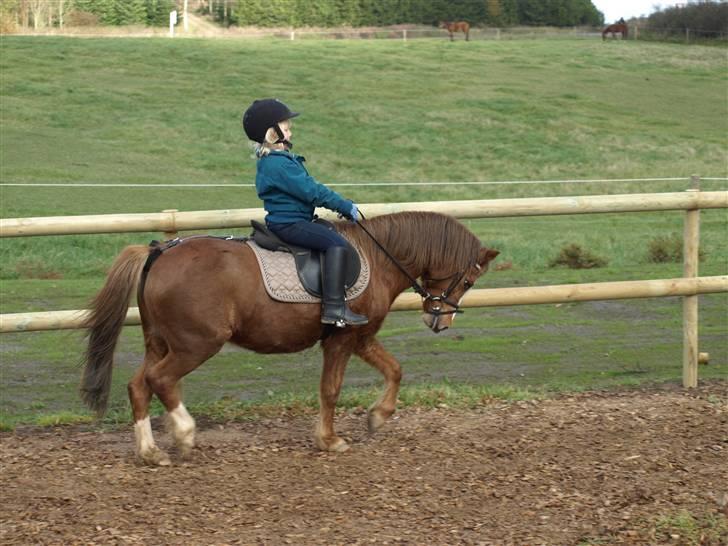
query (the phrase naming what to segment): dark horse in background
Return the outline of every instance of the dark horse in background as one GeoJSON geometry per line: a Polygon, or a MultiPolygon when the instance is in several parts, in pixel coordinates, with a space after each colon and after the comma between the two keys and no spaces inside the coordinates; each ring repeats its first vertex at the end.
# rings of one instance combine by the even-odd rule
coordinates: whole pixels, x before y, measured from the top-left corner
{"type": "Polygon", "coordinates": [[[469,35],[470,25],[466,21],[451,22],[444,21],[439,23],[439,27],[448,30],[451,41],[454,41],[454,32],[463,32],[465,35],[465,40],[469,42],[469,35]]]}
{"type": "Polygon", "coordinates": [[[613,40],[616,36],[614,35],[617,33],[621,33],[622,39],[628,39],[628,26],[622,17],[618,22],[608,26],[603,30],[602,35],[603,40],[606,40],[607,34],[611,33],[613,40]]]}
{"type": "Polygon", "coordinates": [[[367,411],[370,432],[379,429],[395,410],[401,376],[400,364],[375,338],[396,297],[412,284],[409,278],[422,279],[424,322],[436,333],[450,327],[464,294],[488,268],[488,264],[499,252],[483,246],[477,237],[451,216],[426,212],[403,212],[365,220],[361,223],[401,266],[406,274],[370,240],[357,224],[336,223],[336,229],[361,249],[370,266],[370,282],[362,294],[349,303],[353,311],[368,316],[370,322],[364,326],[326,329],[320,322],[321,305],[317,303],[284,303],[271,299],[266,291],[255,255],[247,244],[222,238],[190,237],[160,254],[151,266],[146,264],[155,247],[136,245],[126,247],[112,265],[105,284],[93,301],[86,323],[89,339],[81,388],[83,400],[100,415],[106,410],[110,390],[114,351],[132,296],[136,290],[145,346],[143,362],[127,386],[134,420],[137,457],[149,465],[170,465],[170,457],[155,445],[148,409],[153,395],[158,397],[168,412],[170,431],[182,456],[189,456],[195,444],[195,421],[183,405],[179,380],[219,352],[227,341],[260,353],[292,353],[311,347],[321,340],[323,367],[320,380],[320,414],[313,439],[321,450],[344,451],[349,445],[334,432],[334,413],[347,364],[353,353],[382,373],[385,379],[385,390],[367,411]]]}

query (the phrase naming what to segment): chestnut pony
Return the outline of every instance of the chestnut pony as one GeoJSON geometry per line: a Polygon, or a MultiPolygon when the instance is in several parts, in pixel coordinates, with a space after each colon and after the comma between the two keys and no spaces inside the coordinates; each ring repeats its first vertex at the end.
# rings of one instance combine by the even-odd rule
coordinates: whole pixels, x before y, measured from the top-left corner
{"type": "Polygon", "coordinates": [[[451,41],[454,41],[454,33],[461,31],[465,34],[465,40],[469,42],[469,36],[470,24],[464,21],[452,22],[443,21],[445,22],[440,22],[439,27],[448,30],[451,41]]]}
{"type": "Polygon", "coordinates": [[[623,39],[628,38],[628,25],[625,23],[616,23],[606,27],[602,32],[602,36],[603,40],[606,40],[607,34],[611,34],[613,39],[615,37],[615,33],[621,33],[623,39]]]}
{"type": "Polygon", "coordinates": [[[400,364],[375,338],[396,297],[411,285],[411,279],[422,279],[424,322],[435,333],[450,327],[461,299],[499,252],[483,246],[475,235],[450,216],[427,212],[403,212],[364,220],[362,225],[402,267],[406,274],[355,224],[336,222],[336,229],[359,246],[370,264],[370,282],[363,294],[349,303],[353,311],[369,317],[368,325],[342,328],[321,325],[319,303],[282,303],[268,297],[255,256],[246,244],[221,238],[189,237],[160,254],[152,266],[146,265],[152,248],[141,245],[127,246],[116,259],[100,292],[94,298],[86,324],[89,339],[81,388],[82,398],[91,409],[103,415],[109,398],[114,350],[133,294],[136,289],[145,345],[144,361],[128,385],[134,423],[137,457],[149,465],[169,465],[170,457],[155,445],[148,410],[152,395],[156,395],[167,409],[171,433],[182,456],[189,456],[195,443],[195,422],[182,403],[179,380],[214,355],[228,342],[261,353],[295,353],[322,341],[323,367],[320,382],[320,414],[313,439],[321,450],[344,451],[349,445],[334,432],[334,413],[347,363],[353,353],[384,374],[385,390],[368,410],[369,430],[379,429],[395,410],[401,376],[400,364]]]}

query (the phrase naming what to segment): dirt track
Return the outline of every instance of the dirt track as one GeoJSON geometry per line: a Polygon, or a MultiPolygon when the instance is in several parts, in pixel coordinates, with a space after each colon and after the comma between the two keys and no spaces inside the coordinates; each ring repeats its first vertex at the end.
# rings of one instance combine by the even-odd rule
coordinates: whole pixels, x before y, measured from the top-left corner
{"type": "Polygon", "coordinates": [[[246,423],[201,424],[200,447],[193,460],[157,470],[138,466],[133,461],[131,429],[105,433],[81,428],[27,429],[1,434],[2,500],[0,507],[0,541],[4,544],[239,544],[577,544],[689,544],[659,521],[687,511],[705,526],[703,544],[728,544],[726,501],[728,497],[728,382],[716,382],[688,392],[673,388],[586,394],[534,402],[494,403],[471,411],[405,409],[376,436],[365,435],[365,416],[354,412],[338,417],[338,430],[352,441],[353,449],[341,455],[314,452],[311,440],[313,416],[286,417],[246,423]]]}

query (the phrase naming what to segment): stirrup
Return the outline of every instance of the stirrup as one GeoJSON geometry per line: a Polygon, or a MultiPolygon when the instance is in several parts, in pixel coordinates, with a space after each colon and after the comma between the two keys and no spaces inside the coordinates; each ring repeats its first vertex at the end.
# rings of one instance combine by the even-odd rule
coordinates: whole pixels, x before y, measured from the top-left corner
{"type": "Polygon", "coordinates": [[[368,317],[361,315],[354,315],[357,317],[361,317],[362,319],[355,322],[346,320],[346,310],[342,315],[338,316],[333,316],[326,317],[323,313],[321,316],[321,323],[323,324],[336,326],[338,328],[343,328],[349,325],[352,326],[362,326],[368,323],[368,317]]]}

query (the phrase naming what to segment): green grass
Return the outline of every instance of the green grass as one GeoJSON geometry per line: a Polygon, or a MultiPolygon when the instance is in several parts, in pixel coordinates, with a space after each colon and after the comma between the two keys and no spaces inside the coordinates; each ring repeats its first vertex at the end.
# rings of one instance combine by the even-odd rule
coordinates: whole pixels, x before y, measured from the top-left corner
{"type": "Polygon", "coordinates": [[[728,537],[728,524],[726,518],[719,515],[707,514],[697,517],[687,511],[681,511],[676,513],[659,517],[655,523],[655,538],[666,543],[672,542],[687,546],[696,546],[704,544],[723,544],[728,537]]]}
{"type": "MultiPolygon", "coordinates": [[[[29,38],[2,36],[0,48],[0,183],[84,182],[113,183],[227,183],[232,188],[65,188],[0,186],[0,214],[2,218],[259,207],[253,188],[254,164],[240,125],[240,114],[253,98],[276,95],[304,114],[294,124],[295,150],[307,156],[312,174],[325,183],[422,182],[414,186],[345,186],[338,191],[360,203],[684,191],[690,174],[726,177],[726,57],[721,49],[664,44],[575,40],[459,42],[295,41],[29,38]],[[565,179],[637,178],[686,177],[680,181],[530,185],[431,186],[423,182],[565,179]]],[[[507,398],[680,379],[680,301],[670,299],[468,310],[445,335],[429,335],[416,313],[392,313],[381,334],[385,346],[403,363],[405,375],[402,404],[474,404],[490,396],[507,398]]],[[[682,233],[682,212],[471,220],[463,222],[487,244],[502,251],[497,263],[512,262],[512,270],[489,272],[478,287],[537,285],[680,277],[681,264],[650,264],[648,250],[651,239],[682,233]],[[607,267],[583,272],[547,267],[564,246],[573,243],[610,261],[607,267]]],[[[130,234],[0,239],[0,309],[2,313],[83,308],[98,289],[113,258],[128,243],[146,243],[161,234],[130,234]]],[[[79,332],[4,334],[0,340],[0,428],[27,422],[65,422],[88,418],[76,396],[83,335],[79,332]]],[[[315,348],[296,355],[259,355],[227,348],[186,379],[186,398],[196,411],[211,415],[245,415],[265,407],[314,407],[321,353],[315,348]]],[[[701,296],[701,349],[711,352],[711,364],[701,369],[701,378],[725,378],[728,362],[727,296],[701,296]]],[[[728,219],[725,209],[701,212],[701,275],[726,275],[728,219]]],[[[120,341],[109,422],[129,419],[124,386],[142,357],[139,328],[126,328],[120,341]]],[[[375,397],[381,381],[377,373],[355,358],[348,370],[343,406],[367,406],[375,397]]],[[[703,190],[725,189],[725,181],[703,181],[703,190]]]]}
{"type": "MultiPolygon", "coordinates": [[[[681,377],[681,303],[679,297],[641,300],[469,309],[457,319],[454,328],[436,336],[423,326],[418,312],[399,312],[389,315],[380,336],[385,347],[401,361],[404,373],[401,404],[469,406],[489,397],[517,399],[523,396],[546,396],[555,392],[634,386],[650,382],[679,382],[681,377]]],[[[293,355],[260,355],[229,346],[185,379],[185,398],[196,415],[243,417],[275,407],[309,409],[316,406],[322,352],[316,347],[293,355]]],[[[7,424],[34,422],[40,417],[67,412],[88,418],[77,392],[81,371],[79,367],[84,335],[78,331],[3,334],[1,341],[0,414],[7,424]]],[[[4,281],[4,289],[18,310],[81,308],[85,295],[93,293],[99,280],[41,281],[4,281]]],[[[725,378],[728,371],[728,343],[724,332],[728,331],[728,293],[700,296],[700,350],[711,352],[710,365],[700,367],[700,381],[725,378]]],[[[139,327],[127,327],[123,332],[117,348],[109,422],[127,422],[129,414],[126,385],[141,361],[143,346],[139,327]]],[[[380,374],[354,357],[345,376],[342,407],[366,407],[374,401],[383,386],[380,374]]],[[[517,280],[514,271],[488,272],[488,286],[513,286],[517,280]]],[[[574,272],[557,270],[533,279],[534,283],[572,283],[574,272]]],[[[657,265],[636,274],[662,276],[657,265]]],[[[599,271],[589,271],[583,281],[599,280],[599,271]]]]}

